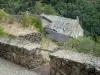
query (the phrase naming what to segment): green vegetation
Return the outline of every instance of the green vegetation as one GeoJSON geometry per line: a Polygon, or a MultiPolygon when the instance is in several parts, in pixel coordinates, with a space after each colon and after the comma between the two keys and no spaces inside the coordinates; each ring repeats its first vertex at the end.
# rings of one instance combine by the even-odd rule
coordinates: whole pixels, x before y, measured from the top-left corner
{"type": "Polygon", "coordinates": [[[0,9],[0,22],[4,22],[8,20],[9,15],[2,9],[0,9]]]}
{"type": "Polygon", "coordinates": [[[93,1],[89,0],[5,0],[7,1],[3,0],[0,0],[0,8],[5,8],[5,11],[10,14],[18,14],[19,12],[23,12],[28,11],[33,14],[43,14],[41,13],[51,14],[60,15],[66,17],[72,18],[76,18],[76,16],[79,16],[80,20],[80,22],[84,30],[84,32],[87,36],[91,36],[94,37],[100,35],[100,0],[91,0],[93,1]]]}
{"type": "Polygon", "coordinates": [[[0,26],[0,37],[8,37],[8,33],[4,30],[4,28],[0,26]]]}
{"type": "Polygon", "coordinates": [[[54,14],[58,15],[58,14],[51,5],[50,3],[50,5],[45,3],[42,3],[42,0],[37,0],[39,1],[35,0],[10,0],[4,1],[6,0],[0,0],[0,8],[5,8],[5,11],[9,13],[10,14],[18,14],[20,12],[30,11],[31,13],[36,14],[40,14],[44,13],[49,14],[54,14]]]}
{"type": "Polygon", "coordinates": [[[23,15],[21,17],[20,23],[25,27],[29,27],[31,24],[31,20],[29,16],[23,15]]]}
{"type": "Polygon", "coordinates": [[[31,17],[31,23],[37,28],[38,28],[41,33],[44,34],[42,24],[41,20],[37,18],[33,17],[31,17]]]}
{"type": "Polygon", "coordinates": [[[33,9],[32,10],[33,13],[36,14],[43,14],[41,13],[49,14],[52,15],[50,14],[55,15],[59,15],[53,8],[51,5],[47,4],[43,4],[40,2],[36,2],[36,3],[33,9]]]}
{"type": "MultiPolygon", "coordinates": [[[[39,14],[38,15],[43,13],[47,14],[58,15],[63,16],[69,18],[73,18],[75,19],[78,15],[79,17],[80,21],[80,25],[81,23],[83,30],[84,28],[84,32],[87,37],[79,38],[77,40],[73,39],[70,39],[67,44],[68,45],[64,44],[65,48],[67,46],[75,49],[79,51],[79,52],[90,53],[97,56],[100,56],[100,0],[0,0],[0,21],[6,21],[8,16],[8,14],[6,13],[13,14],[21,14],[22,12],[29,11],[29,13],[35,14],[39,14]],[[6,12],[4,12],[5,9],[6,12]],[[3,9],[4,7],[4,10],[3,9]]],[[[40,32],[43,33],[43,29],[41,23],[42,22],[38,19],[34,17],[28,16],[27,16],[23,14],[21,18],[21,24],[26,27],[33,26],[34,26],[39,29],[40,32]]],[[[10,23],[13,23],[11,17],[10,23]]],[[[63,46],[63,44],[58,44],[61,45],[63,46]]]]}
{"type": "Polygon", "coordinates": [[[10,15],[5,12],[4,9],[0,9],[0,22],[4,23],[5,22],[10,23],[8,24],[13,24],[15,21],[15,19],[10,15]]]}
{"type": "Polygon", "coordinates": [[[70,38],[68,42],[67,43],[66,45],[65,43],[65,47],[68,46],[68,47],[73,49],[79,52],[88,53],[92,54],[96,56],[100,56],[100,44],[92,40],[92,38],[88,37],[81,37],[77,39],[70,38]]]}
{"type": "Polygon", "coordinates": [[[42,23],[41,20],[35,17],[28,15],[23,14],[21,17],[21,21],[20,22],[24,27],[28,27],[35,26],[39,31],[40,32],[43,34],[44,34],[43,31],[42,23]]]}
{"type": "Polygon", "coordinates": [[[94,0],[96,1],[92,0],[58,0],[60,1],[56,0],[46,0],[48,1],[44,0],[42,0],[46,2],[44,3],[50,3],[59,14],[66,17],[72,18],[76,18],[76,16],[79,16],[80,20],[80,22],[84,30],[84,33],[89,36],[93,36],[92,37],[100,35],[100,0],[94,0]]]}
{"type": "MultiPolygon", "coordinates": [[[[22,14],[20,22],[24,27],[28,27],[35,26],[39,31],[40,32],[43,34],[43,31],[42,24],[41,20],[33,16],[27,15],[23,12],[22,13],[22,14]]],[[[15,23],[15,18],[12,16],[8,14],[2,9],[0,9],[0,22],[3,23],[5,23],[3,22],[11,24],[15,23]]]]}

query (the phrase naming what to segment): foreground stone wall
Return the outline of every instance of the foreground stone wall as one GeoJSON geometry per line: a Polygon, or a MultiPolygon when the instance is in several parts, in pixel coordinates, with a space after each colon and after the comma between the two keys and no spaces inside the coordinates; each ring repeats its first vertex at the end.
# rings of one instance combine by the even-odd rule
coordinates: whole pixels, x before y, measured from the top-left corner
{"type": "Polygon", "coordinates": [[[59,52],[52,53],[50,56],[51,61],[50,62],[50,67],[51,67],[50,71],[50,75],[100,75],[100,58],[94,57],[90,55],[85,55],[80,53],[68,51],[57,51],[59,52]]]}
{"type": "Polygon", "coordinates": [[[0,38],[0,56],[9,60],[16,63],[28,68],[33,68],[38,66],[42,64],[43,63],[41,53],[40,55],[41,49],[41,45],[34,43],[30,43],[29,41],[16,39],[12,40],[5,38],[0,38]]]}
{"type": "Polygon", "coordinates": [[[33,43],[41,43],[42,41],[42,37],[41,33],[30,33],[32,34],[28,34],[21,36],[19,36],[20,38],[25,39],[33,43]]]}

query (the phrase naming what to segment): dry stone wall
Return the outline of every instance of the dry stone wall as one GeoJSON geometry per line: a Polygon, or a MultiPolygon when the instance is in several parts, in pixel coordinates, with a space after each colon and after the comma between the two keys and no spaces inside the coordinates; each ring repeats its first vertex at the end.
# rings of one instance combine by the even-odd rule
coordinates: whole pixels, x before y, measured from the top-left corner
{"type": "Polygon", "coordinates": [[[30,43],[30,42],[26,40],[12,39],[13,40],[6,38],[0,38],[0,56],[9,60],[16,63],[28,68],[33,68],[38,66],[42,64],[43,63],[42,56],[40,52],[41,52],[41,45],[39,44],[34,43],[30,43]]]}
{"type": "Polygon", "coordinates": [[[100,58],[98,57],[94,57],[90,55],[87,55],[80,53],[68,51],[57,51],[59,52],[52,53],[50,56],[51,61],[50,62],[50,67],[51,67],[50,71],[50,75],[100,75],[100,58]]]}
{"type": "Polygon", "coordinates": [[[20,38],[25,39],[33,43],[41,43],[42,41],[42,37],[41,33],[29,33],[31,34],[22,35],[24,36],[19,36],[20,38]]]}

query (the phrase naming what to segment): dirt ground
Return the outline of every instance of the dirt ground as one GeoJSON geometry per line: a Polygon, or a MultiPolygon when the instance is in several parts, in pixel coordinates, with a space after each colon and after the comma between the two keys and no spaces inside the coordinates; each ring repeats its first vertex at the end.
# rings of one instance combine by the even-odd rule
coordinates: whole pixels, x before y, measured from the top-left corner
{"type": "Polygon", "coordinates": [[[22,35],[28,34],[31,33],[36,32],[38,31],[34,28],[33,27],[29,28],[30,27],[26,28],[24,27],[19,24],[14,23],[16,24],[9,24],[3,23],[1,24],[0,25],[1,26],[6,30],[4,31],[6,31],[10,34],[17,36],[22,35]]]}

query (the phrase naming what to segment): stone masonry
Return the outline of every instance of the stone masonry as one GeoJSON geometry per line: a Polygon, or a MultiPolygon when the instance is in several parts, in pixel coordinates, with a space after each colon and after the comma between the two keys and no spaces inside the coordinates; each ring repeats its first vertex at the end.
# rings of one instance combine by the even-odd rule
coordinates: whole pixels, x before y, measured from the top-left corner
{"type": "Polygon", "coordinates": [[[60,50],[60,51],[50,54],[50,60],[51,58],[50,65],[51,69],[50,70],[50,75],[100,75],[100,57],[96,57],[89,55],[76,52],[69,51],[65,50],[67,51],[63,50],[60,50]]]}
{"type": "Polygon", "coordinates": [[[24,36],[19,36],[20,38],[25,39],[31,42],[32,43],[37,43],[41,44],[42,40],[42,36],[41,33],[29,33],[31,34],[22,35],[24,36]]]}
{"type": "Polygon", "coordinates": [[[32,43],[28,41],[23,39],[24,40],[15,39],[1,38],[0,39],[0,56],[11,61],[21,65],[28,68],[33,68],[38,66],[42,64],[43,63],[42,56],[40,52],[41,52],[41,45],[40,44],[32,43]]]}

